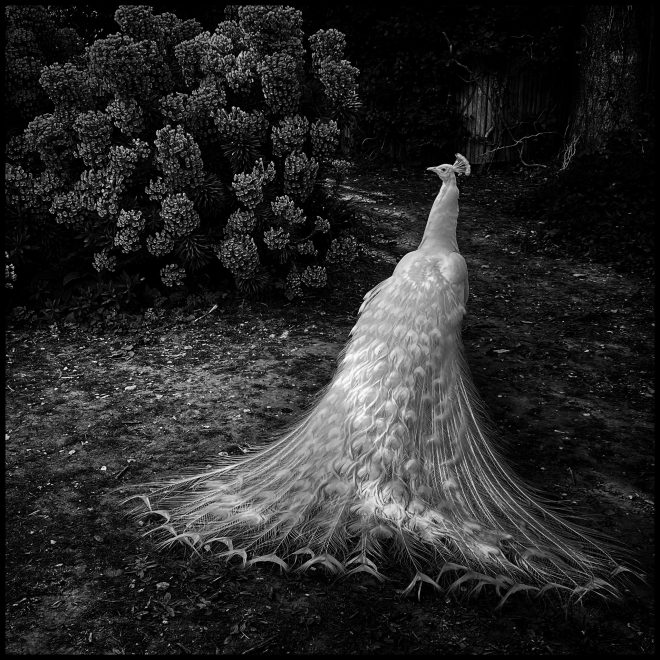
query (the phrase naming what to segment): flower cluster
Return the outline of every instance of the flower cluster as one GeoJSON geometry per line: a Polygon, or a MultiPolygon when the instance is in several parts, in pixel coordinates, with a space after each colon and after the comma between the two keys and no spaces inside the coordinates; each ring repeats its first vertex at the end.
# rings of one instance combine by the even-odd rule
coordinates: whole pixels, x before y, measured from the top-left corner
{"type": "Polygon", "coordinates": [[[161,49],[170,49],[176,44],[184,40],[191,39],[202,31],[201,25],[194,19],[181,20],[173,14],[167,12],[157,15],[153,15],[151,7],[140,5],[121,5],[114,14],[114,19],[124,33],[138,41],[143,40],[150,40],[156,42],[161,49]]]}
{"type": "Polygon", "coordinates": [[[146,238],[146,246],[148,251],[155,256],[162,256],[171,252],[174,247],[174,240],[168,232],[164,231],[160,231],[155,233],[155,234],[146,238]]]}
{"type": "Polygon", "coordinates": [[[34,193],[34,177],[26,172],[22,166],[5,162],[5,192],[7,203],[15,205],[24,204],[29,205],[34,193]]]}
{"type": "Polygon", "coordinates": [[[297,66],[295,58],[285,53],[277,53],[267,56],[256,66],[261,79],[263,93],[266,104],[273,114],[292,115],[297,111],[301,95],[301,87],[297,72],[297,66]]]}
{"type": "Polygon", "coordinates": [[[304,53],[302,24],[303,23],[301,11],[288,6],[268,5],[243,5],[238,8],[239,23],[245,33],[244,40],[248,46],[255,49],[262,56],[278,52],[288,54],[299,60],[304,53]]]}
{"type": "Polygon", "coordinates": [[[271,133],[271,137],[273,146],[273,154],[277,156],[283,156],[295,150],[301,150],[305,143],[309,129],[309,122],[307,118],[300,115],[296,115],[280,120],[277,125],[273,125],[271,133]]]}
{"type": "Polygon", "coordinates": [[[165,286],[171,288],[182,285],[184,282],[186,273],[185,268],[173,263],[162,267],[159,272],[161,280],[165,286]]]}
{"type": "Polygon", "coordinates": [[[248,92],[255,80],[255,72],[259,60],[257,52],[252,49],[246,49],[239,53],[236,58],[234,68],[227,72],[226,77],[227,83],[234,92],[248,92]]]}
{"type": "Polygon", "coordinates": [[[129,211],[121,210],[117,222],[118,231],[114,238],[114,245],[118,247],[125,253],[133,252],[139,249],[140,245],[140,235],[145,227],[145,221],[140,210],[133,210],[129,211]]]}
{"type": "Polygon", "coordinates": [[[217,254],[222,264],[235,276],[244,277],[253,273],[257,270],[259,263],[258,249],[253,239],[249,236],[242,236],[238,237],[232,237],[221,242],[220,247],[217,254]]]}
{"type": "Polygon", "coordinates": [[[146,187],[145,192],[151,201],[160,202],[171,192],[169,183],[162,177],[157,177],[156,179],[152,179],[146,187]]]}
{"type": "Polygon", "coordinates": [[[64,62],[81,53],[82,49],[82,40],[73,28],[65,27],[66,18],[61,10],[54,6],[13,4],[5,7],[3,14],[5,18],[5,102],[13,110],[17,110],[21,118],[28,121],[49,107],[48,97],[39,83],[43,67],[55,61],[64,62]]]}
{"type": "Polygon", "coordinates": [[[296,206],[293,200],[287,195],[276,197],[271,203],[271,207],[273,212],[280,222],[287,225],[301,225],[305,223],[306,219],[302,210],[296,206]]]}
{"type": "Polygon", "coordinates": [[[258,110],[247,112],[235,106],[234,105],[229,113],[223,108],[222,108],[214,114],[214,120],[220,136],[224,140],[231,140],[247,136],[253,138],[261,143],[266,137],[269,124],[267,118],[258,110]]]}
{"type": "Polygon", "coordinates": [[[232,52],[233,48],[232,40],[228,37],[216,32],[209,36],[208,45],[201,59],[201,70],[205,76],[212,76],[219,79],[224,79],[229,71],[235,67],[236,57],[232,52]]]}
{"type": "Polygon", "coordinates": [[[74,184],[73,188],[81,207],[97,213],[102,217],[108,216],[113,217],[118,215],[122,196],[126,190],[128,181],[135,168],[139,158],[148,156],[149,148],[147,143],[138,139],[133,139],[133,148],[121,145],[113,145],[107,154],[105,163],[102,167],[85,169],[74,184]]]}
{"type": "Polygon", "coordinates": [[[159,33],[156,27],[151,7],[143,5],[121,5],[115,12],[114,19],[124,33],[136,40],[156,40],[159,33]]]}
{"type": "Polygon", "coordinates": [[[341,32],[332,28],[327,30],[321,29],[309,37],[310,48],[312,55],[312,63],[314,68],[318,68],[323,60],[328,58],[335,61],[340,61],[343,57],[346,46],[346,42],[345,35],[341,32]]]}
{"type": "Polygon", "coordinates": [[[215,34],[223,36],[229,39],[232,45],[233,52],[241,52],[247,50],[248,46],[245,42],[245,30],[234,20],[225,20],[218,23],[214,33],[215,34]]]}
{"type": "Polygon", "coordinates": [[[232,52],[233,46],[232,39],[216,31],[213,35],[207,31],[198,34],[193,38],[177,44],[174,49],[175,56],[181,70],[184,80],[189,87],[193,87],[201,80],[208,77],[222,78],[234,68],[236,58],[232,52]]]}
{"type": "Polygon", "coordinates": [[[189,95],[181,92],[174,92],[159,99],[159,108],[164,117],[174,123],[182,123],[186,116],[188,108],[188,103],[189,95]]]}
{"type": "Polygon", "coordinates": [[[49,170],[45,170],[37,176],[29,175],[31,187],[29,191],[29,199],[26,200],[27,206],[35,213],[41,215],[48,213],[53,200],[57,194],[62,192],[64,185],[63,180],[56,174],[49,170]]]}
{"type": "Polygon", "coordinates": [[[317,162],[314,158],[308,158],[304,152],[293,152],[286,157],[284,171],[284,192],[300,203],[304,202],[308,198],[312,191],[318,171],[319,166],[317,162]]]}
{"type": "Polygon", "coordinates": [[[73,127],[78,137],[76,151],[87,167],[101,167],[107,159],[112,137],[113,125],[109,116],[105,112],[92,110],[87,112],[79,114],[74,122],[73,127]]]}
{"type": "Polygon", "coordinates": [[[162,49],[170,49],[176,44],[184,40],[191,39],[202,31],[201,25],[194,19],[181,20],[173,14],[168,12],[157,15],[153,15],[151,7],[143,5],[121,5],[114,14],[114,19],[124,33],[138,41],[145,40],[153,41],[162,49]]]}
{"type": "Polygon", "coordinates": [[[185,82],[190,87],[194,86],[197,80],[201,78],[203,74],[201,70],[201,61],[208,46],[209,33],[205,32],[176,45],[174,50],[176,59],[178,63],[185,82]]]}
{"type": "Polygon", "coordinates": [[[320,217],[322,216],[317,216],[315,221],[314,230],[318,232],[325,233],[329,233],[331,228],[330,223],[327,219],[320,217]]]}
{"type": "Polygon", "coordinates": [[[123,133],[128,136],[136,136],[144,130],[144,112],[135,100],[131,98],[125,98],[116,95],[106,108],[106,112],[111,118],[114,125],[123,133]]]}
{"type": "Polygon", "coordinates": [[[301,284],[310,287],[321,288],[327,285],[327,275],[325,267],[312,265],[306,267],[300,277],[301,284]]]}
{"type": "Polygon", "coordinates": [[[111,93],[147,100],[172,88],[173,83],[171,73],[163,59],[163,55],[155,42],[148,40],[136,41],[128,35],[114,34],[102,39],[96,40],[87,50],[90,72],[98,81],[102,89],[111,93]]]}
{"type": "Polygon", "coordinates": [[[338,145],[340,132],[337,124],[334,120],[326,121],[318,120],[311,125],[310,134],[312,145],[312,152],[317,158],[325,160],[331,157],[336,150],[338,145]]]}
{"type": "Polygon", "coordinates": [[[237,210],[230,215],[227,221],[224,231],[225,238],[235,237],[250,234],[256,226],[257,219],[255,215],[252,211],[237,210]]]}
{"type": "Polygon", "coordinates": [[[23,134],[18,134],[9,137],[5,145],[5,161],[16,162],[20,162],[24,160],[28,154],[26,147],[25,138],[23,134]]]}
{"type": "Polygon", "coordinates": [[[43,110],[47,100],[38,82],[43,66],[43,60],[39,57],[26,55],[24,56],[17,56],[8,61],[6,74],[7,88],[7,93],[11,101],[23,117],[27,118],[34,117],[38,112],[43,110]]]}
{"type": "Polygon", "coordinates": [[[215,127],[213,114],[217,108],[225,105],[226,101],[226,93],[223,87],[213,79],[209,79],[201,82],[199,86],[193,90],[189,98],[186,118],[186,122],[190,129],[195,135],[209,139],[213,137],[215,132],[215,127]]]}
{"type": "Polygon", "coordinates": [[[303,293],[301,283],[301,278],[294,264],[287,276],[285,283],[285,296],[290,300],[302,297],[303,293]]]}
{"type": "Polygon", "coordinates": [[[336,61],[330,58],[326,58],[320,62],[317,70],[317,74],[323,86],[325,94],[333,107],[354,107],[358,104],[357,97],[357,77],[360,71],[346,60],[336,61]]]}
{"type": "Polygon", "coordinates": [[[80,196],[76,191],[69,191],[54,196],[49,210],[51,214],[55,216],[55,219],[58,224],[75,224],[76,221],[79,220],[84,209],[80,196]]]}
{"type": "Polygon", "coordinates": [[[332,264],[340,266],[347,266],[351,264],[358,255],[358,244],[356,239],[350,234],[346,234],[332,241],[325,257],[326,262],[332,264]]]}
{"type": "Polygon", "coordinates": [[[269,249],[274,250],[284,250],[290,243],[290,235],[284,228],[271,228],[263,234],[264,242],[269,249]]]}
{"type": "Polygon", "coordinates": [[[349,161],[342,159],[332,159],[329,164],[331,168],[333,174],[335,178],[338,182],[343,181],[346,176],[351,168],[351,164],[349,161]]]}
{"type": "Polygon", "coordinates": [[[270,162],[267,168],[264,169],[263,160],[259,159],[250,173],[240,173],[234,175],[233,180],[232,187],[239,202],[249,209],[254,209],[263,199],[263,186],[273,181],[275,174],[274,162],[270,162]]]}
{"type": "Polygon", "coordinates": [[[39,82],[55,106],[61,106],[71,109],[81,109],[92,105],[92,95],[88,81],[89,77],[87,71],[68,62],[62,65],[55,63],[42,69],[39,82]]]}
{"type": "Polygon", "coordinates": [[[297,244],[296,248],[299,254],[304,255],[308,255],[317,256],[318,252],[315,247],[313,242],[310,240],[306,240],[297,244]]]}
{"type": "Polygon", "coordinates": [[[176,238],[188,235],[198,227],[200,223],[200,219],[199,215],[193,206],[193,202],[183,193],[178,193],[167,197],[162,201],[160,214],[163,221],[163,232],[169,234],[172,238],[176,238]]]}
{"type": "Polygon", "coordinates": [[[226,101],[226,95],[224,89],[212,80],[203,83],[189,94],[177,92],[166,95],[159,100],[160,109],[165,118],[174,123],[180,123],[197,138],[204,139],[211,138],[214,134],[214,124],[212,118],[215,109],[223,105],[226,101]]]}
{"type": "Polygon", "coordinates": [[[9,260],[9,254],[5,250],[5,288],[12,289],[15,281],[16,281],[16,275],[14,265],[9,260]]]}
{"type": "Polygon", "coordinates": [[[98,272],[102,272],[103,270],[114,271],[117,264],[117,260],[115,256],[109,254],[109,249],[104,249],[99,252],[94,254],[93,261],[93,266],[98,272]]]}
{"type": "Polygon", "coordinates": [[[108,171],[104,168],[100,170],[89,169],[82,172],[78,181],[74,185],[74,189],[80,196],[82,206],[88,210],[97,212],[100,217],[116,217],[119,212],[120,196],[123,191],[123,177],[119,176],[108,177],[108,171]]]}
{"type": "Polygon", "coordinates": [[[59,171],[67,167],[70,161],[74,156],[75,134],[72,130],[70,124],[57,115],[53,114],[44,114],[36,117],[29,123],[24,132],[25,148],[30,151],[34,151],[38,153],[45,167],[54,171],[59,171]]]}
{"type": "Polygon", "coordinates": [[[156,149],[156,162],[164,174],[171,191],[180,191],[195,188],[200,184],[204,177],[203,164],[200,148],[194,138],[179,125],[173,128],[168,124],[162,129],[156,131],[156,138],[154,142],[156,149]]]}

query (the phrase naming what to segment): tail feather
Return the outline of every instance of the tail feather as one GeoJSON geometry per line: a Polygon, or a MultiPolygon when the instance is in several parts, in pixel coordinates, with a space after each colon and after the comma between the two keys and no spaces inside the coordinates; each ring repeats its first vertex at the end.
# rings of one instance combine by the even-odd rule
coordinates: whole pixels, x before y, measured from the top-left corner
{"type": "Polygon", "coordinates": [[[579,597],[586,591],[616,595],[613,576],[622,571],[611,548],[579,525],[567,522],[514,476],[490,441],[482,403],[473,385],[460,340],[460,326],[465,309],[432,259],[419,259],[414,273],[387,279],[367,294],[334,378],[309,413],[272,443],[256,447],[241,458],[224,457],[213,470],[160,484],[147,498],[136,495],[154,513],[163,513],[163,546],[177,539],[198,548],[218,542],[226,544],[225,557],[241,556],[245,565],[268,560],[288,569],[297,562],[301,570],[320,564],[335,572],[367,572],[377,576],[393,555],[416,574],[409,590],[424,583],[439,584],[447,570],[462,572],[451,584],[456,588],[471,580],[477,593],[487,582],[506,598],[516,591],[543,593],[552,588],[579,597]],[[434,581],[423,572],[440,568],[434,581]],[[157,502],[158,510],[153,511],[149,500],[157,502]]]}

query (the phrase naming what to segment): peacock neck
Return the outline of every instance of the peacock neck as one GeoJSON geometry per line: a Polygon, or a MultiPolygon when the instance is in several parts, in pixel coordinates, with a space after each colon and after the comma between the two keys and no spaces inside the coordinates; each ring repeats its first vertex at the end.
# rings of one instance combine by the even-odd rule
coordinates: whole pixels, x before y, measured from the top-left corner
{"type": "Polygon", "coordinates": [[[456,232],[458,213],[458,199],[459,193],[454,175],[450,179],[443,183],[431,209],[424,233],[418,249],[419,250],[437,253],[444,253],[458,251],[456,232]]]}

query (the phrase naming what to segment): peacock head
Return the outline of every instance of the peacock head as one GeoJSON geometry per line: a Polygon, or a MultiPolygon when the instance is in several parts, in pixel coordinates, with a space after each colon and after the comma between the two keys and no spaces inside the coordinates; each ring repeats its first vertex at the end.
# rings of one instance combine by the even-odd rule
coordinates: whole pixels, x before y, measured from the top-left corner
{"type": "Polygon", "coordinates": [[[454,178],[456,174],[460,175],[462,174],[469,175],[471,170],[470,165],[466,158],[460,154],[455,154],[456,160],[453,165],[445,164],[427,168],[428,171],[435,172],[444,183],[454,178]]]}

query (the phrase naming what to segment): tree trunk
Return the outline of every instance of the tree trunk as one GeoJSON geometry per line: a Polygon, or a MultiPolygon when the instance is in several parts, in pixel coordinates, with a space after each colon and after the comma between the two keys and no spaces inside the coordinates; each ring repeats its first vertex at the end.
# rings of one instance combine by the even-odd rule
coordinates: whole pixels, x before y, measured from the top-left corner
{"type": "Polygon", "coordinates": [[[563,154],[562,170],[567,167],[574,156],[599,152],[604,149],[610,136],[617,131],[633,132],[635,125],[635,118],[641,90],[641,49],[636,23],[637,10],[634,5],[588,5],[585,9],[578,63],[578,79],[574,106],[568,126],[563,154]]]}

